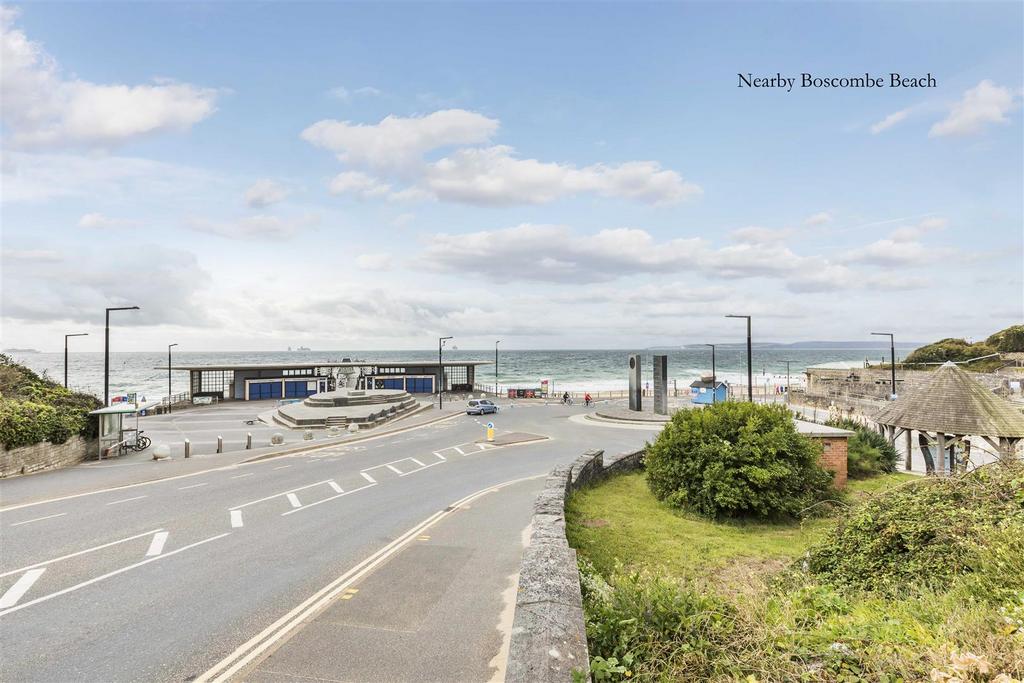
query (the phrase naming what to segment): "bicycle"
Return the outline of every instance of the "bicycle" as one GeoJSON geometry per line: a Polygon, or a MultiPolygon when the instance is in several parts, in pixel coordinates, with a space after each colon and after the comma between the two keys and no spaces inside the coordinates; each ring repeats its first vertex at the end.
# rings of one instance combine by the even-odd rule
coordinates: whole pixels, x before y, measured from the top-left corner
{"type": "Polygon", "coordinates": [[[130,447],[133,451],[140,452],[151,446],[152,440],[148,437],[144,436],[144,432],[140,430],[137,434],[135,441],[130,447]]]}

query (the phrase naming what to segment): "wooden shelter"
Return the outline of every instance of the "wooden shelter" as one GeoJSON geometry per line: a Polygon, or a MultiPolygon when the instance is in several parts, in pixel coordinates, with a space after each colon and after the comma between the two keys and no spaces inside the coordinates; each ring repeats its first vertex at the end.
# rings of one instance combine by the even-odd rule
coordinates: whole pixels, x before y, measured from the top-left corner
{"type": "Polygon", "coordinates": [[[996,395],[952,362],[946,362],[927,381],[883,408],[873,418],[885,436],[893,443],[902,435],[906,439],[907,455],[906,467],[910,470],[911,432],[917,430],[928,473],[947,474],[946,455],[948,451],[951,470],[958,468],[953,455],[957,446],[962,446],[964,454],[961,464],[965,469],[970,457],[970,436],[980,437],[993,447],[1000,458],[1012,458],[1018,444],[1024,437],[1024,414],[1010,402],[996,395]],[[931,450],[934,445],[936,456],[933,461],[931,450]]]}

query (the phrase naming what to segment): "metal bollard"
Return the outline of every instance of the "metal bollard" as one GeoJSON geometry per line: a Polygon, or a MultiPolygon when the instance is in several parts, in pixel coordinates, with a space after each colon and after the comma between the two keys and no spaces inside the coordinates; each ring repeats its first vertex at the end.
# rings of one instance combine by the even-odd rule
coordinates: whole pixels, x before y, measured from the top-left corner
{"type": "Polygon", "coordinates": [[[223,437],[219,435],[218,434],[217,441],[217,449],[216,451],[218,454],[223,452],[223,437]]]}
{"type": "Polygon", "coordinates": [[[190,440],[186,438],[184,442],[184,458],[191,458],[191,444],[190,440]]]}
{"type": "Polygon", "coordinates": [[[247,433],[246,445],[245,449],[251,449],[252,447],[252,435],[251,433],[247,433]]]}

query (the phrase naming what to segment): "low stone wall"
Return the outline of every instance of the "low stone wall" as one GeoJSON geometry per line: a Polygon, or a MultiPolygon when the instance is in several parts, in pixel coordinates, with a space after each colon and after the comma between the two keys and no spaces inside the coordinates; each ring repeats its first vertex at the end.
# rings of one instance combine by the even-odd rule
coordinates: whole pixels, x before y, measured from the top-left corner
{"type": "Polygon", "coordinates": [[[571,681],[574,669],[580,671],[589,679],[589,659],[576,553],[568,544],[565,534],[565,504],[573,492],[615,472],[637,469],[641,465],[643,450],[622,455],[605,465],[602,450],[590,450],[570,465],[555,469],[548,477],[544,489],[535,501],[531,538],[522,560],[506,677],[506,681],[518,683],[549,683],[571,681]]]}
{"type": "Polygon", "coordinates": [[[0,478],[3,478],[74,465],[86,459],[96,448],[95,442],[87,441],[84,437],[76,435],[63,444],[53,444],[49,442],[41,442],[33,445],[7,450],[0,450],[0,478]]]}

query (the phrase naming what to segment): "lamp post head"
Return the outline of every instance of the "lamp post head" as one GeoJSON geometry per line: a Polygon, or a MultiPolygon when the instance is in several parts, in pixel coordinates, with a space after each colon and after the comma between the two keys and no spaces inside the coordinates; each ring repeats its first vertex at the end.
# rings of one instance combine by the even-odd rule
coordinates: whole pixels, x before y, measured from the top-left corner
{"type": "Polygon", "coordinates": [[[749,319],[752,317],[749,315],[742,315],[728,314],[724,317],[731,318],[742,318],[749,319]]]}
{"type": "Polygon", "coordinates": [[[174,347],[180,345],[177,343],[173,343],[168,345],[168,348],[174,347]]]}

